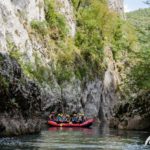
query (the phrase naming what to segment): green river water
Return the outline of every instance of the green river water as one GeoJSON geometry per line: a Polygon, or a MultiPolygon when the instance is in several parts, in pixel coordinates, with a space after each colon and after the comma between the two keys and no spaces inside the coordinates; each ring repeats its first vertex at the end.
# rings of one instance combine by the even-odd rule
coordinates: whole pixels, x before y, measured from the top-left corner
{"type": "Polygon", "coordinates": [[[74,149],[77,150],[150,150],[150,146],[144,146],[145,141],[146,139],[150,134],[149,132],[135,131],[126,131],[110,129],[105,126],[102,127],[94,126],[91,128],[49,128],[42,131],[38,134],[29,135],[17,137],[9,138],[0,138],[0,150],[57,150],[61,149],[70,150],[74,149]]]}

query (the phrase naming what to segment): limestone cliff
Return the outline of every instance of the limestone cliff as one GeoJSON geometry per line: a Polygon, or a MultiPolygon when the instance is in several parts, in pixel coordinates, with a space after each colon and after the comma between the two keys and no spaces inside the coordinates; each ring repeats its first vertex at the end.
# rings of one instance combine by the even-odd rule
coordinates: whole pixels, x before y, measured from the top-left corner
{"type": "MultiPolygon", "coordinates": [[[[83,112],[89,117],[93,117],[98,118],[102,121],[108,121],[113,114],[112,110],[117,99],[116,93],[117,85],[119,81],[116,65],[113,59],[112,49],[110,47],[106,47],[104,52],[106,60],[106,70],[102,72],[102,76],[90,80],[85,76],[82,80],[75,77],[72,77],[70,81],[64,81],[61,85],[56,78],[54,70],[56,68],[56,64],[54,58],[57,54],[57,50],[52,43],[45,41],[51,37],[47,37],[43,40],[35,35],[30,25],[35,20],[45,23],[45,13],[44,0],[6,0],[8,1],[0,0],[0,26],[1,24],[0,33],[0,76],[3,83],[0,87],[0,117],[1,115],[0,124],[0,135],[17,135],[40,130],[39,118],[46,117],[50,111],[64,111],[67,113],[71,113],[75,111],[79,112],[83,112]],[[28,67],[28,61],[33,65],[29,70],[33,73],[35,68],[40,69],[35,64],[38,59],[43,68],[46,67],[51,71],[47,72],[42,70],[42,74],[44,71],[44,78],[48,78],[51,82],[39,84],[37,80],[29,79],[23,72],[20,65],[16,62],[22,61],[19,59],[20,55],[19,54],[18,60],[13,58],[14,54],[11,53],[17,49],[23,56],[22,58],[24,62],[22,67],[28,67]],[[3,89],[4,84],[6,87],[3,89]],[[51,55],[48,57],[48,53],[51,55]],[[48,51],[47,48],[51,49],[48,51]],[[20,125],[24,124],[24,126],[20,125]]],[[[62,14],[66,18],[66,22],[69,30],[68,36],[74,37],[76,30],[75,14],[74,14],[72,5],[70,0],[57,0],[57,6],[56,11],[62,14]]],[[[114,9],[119,13],[123,11],[121,0],[116,3],[111,1],[110,7],[114,9]]],[[[56,34],[55,38],[59,41],[56,34]]]]}
{"type": "MultiPolygon", "coordinates": [[[[30,25],[31,21],[35,20],[40,21],[44,21],[45,19],[44,4],[44,0],[35,0],[31,1],[27,0],[23,1],[13,0],[2,1],[2,0],[0,2],[0,22],[1,26],[0,33],[0,47],[1,51],[9,51],[10,47],[10,43],[17,47],[16,48],[22,52],[26,53],[27,58],[31,60],[31,59],[35,59],[32,56],[34,50],[43,51],[44,47],[39,43],[37,41],[35,38],[31,37],[30,29],[30,25]]],[[[68,24],[69,30],[69,34],[72,36],[76,35],[75,34],[75,23],[74,18],[73,9],[71,5],[71,2],[67,0],[59,0],[58,3],[61,3],[60,4],[57,11],[60,11],[66,18],[68,24]]]]}
{"type": "Polygon", "coordinates": [[[44,15],[44,5],[43,0],[33,1],[28,1],[30,0],[23,1],[13,0],[3,1],[1,0],[0,3],[0,21],[1,25],[0,34],[0,45],[1,51],[8,51],[9,43],[13,43],[20,51],[25,52],[30,59],[32,56],[32,55],[34,47],[29,36],[29,34],[26,27],[30,22],[30,21],[34,19],[39,20],[44,20],[45,16],[44,15]]]}
{"type": "Polygon", "coordinates": [[[39,132],[41,127],[40,124],[40,120],[39,116],[41,115],[41,107],[42,95],[40,89],[36,83],[25,77],[20,66],[15,59],[11,58],[6,54],[1,52],[0,55],[0,136],[8,136],[24,134],[36,132],[39,132]]]}
{"type": "Polygon", "coordinates": [[[75,35],[76,29],[75,14],[74,14],[72,5],[71,0],[57,0],[58,6],[58,8],[57,8],[59,12],[61,12],[65,17],[66,18],[69,29],[69,33],[73,38],[75,35]]]}
{"type": "MultiPolygon", "coordinates": [[[[13,0],[1,1],[3,0],[0,1],[0,19],[1,23],[0,36],[0,45],[1,51],[8,51],[8,49],[9,43],[13,43],[19,50],[26,53],[29,58],[33,57],[32,56],[33,50],[39,50],[43,49],[42,45],[41,45],[35,41],[37,40],[32,39],[30,35],[29,28],[28,28],[32,20],[37,20],[41,21],[45,20],[44,4],[44,0],[36,0],[38,1],[33,0],[32,2],[28,0],[23,1],[13,0]]],[[[66,17],[69,28],[69,33],[73,36],[75,35],[76,25],[72,6],[70,0],[58,0],[58,3],[60,3],[60,5],[58,5],[58,11],[59,11],[66,17]]],[[[123,1],[121,0],[109,0],[109,7],[114,10],[122,14],[124,13],[123,8],[123,1]]]]}
{"type": "Polygon", "coordinates": [[[109,5],[110,9],[111,9],[117,12],[124,18],[124,0],[109,0],[108,3],[109,1],[109,5]]]}

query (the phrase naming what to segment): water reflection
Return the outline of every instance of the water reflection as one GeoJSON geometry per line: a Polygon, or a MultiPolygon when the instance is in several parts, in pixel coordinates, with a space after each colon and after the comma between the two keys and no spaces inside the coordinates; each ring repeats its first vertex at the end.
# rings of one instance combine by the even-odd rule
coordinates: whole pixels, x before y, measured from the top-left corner
{"type": "Polygon", "coordinates": [[[90,135],[94,134],[92,128],[70,128],[56,127],[50,127],[48,130],[51,132],[80,132],[81,134],[81,131],[83,135],[84,134],[90,135]]]}
{"type": "Polygon", "coordinates": [[[93,150],[101,149],[102,150],[137,150],[150,149],[150,146],[144,147],[144,143],[146,139],[150,134],[150,133],[146,132],[128,131],[119,130],[115,130],[109,129],[107,125],[104,124],[99,127],[98,126],[94,126],[91,128],[56,128],[58,127],[49,128],[43,131],[39,134],[18,137],[16,138],[1,138],[0,140],[0,144],[1,150],[13,150],[11,149],[20,150],[46,150],[53,149],[51,150],[60,149],[67,149],[88,150],[92,149],[93,150]]]}

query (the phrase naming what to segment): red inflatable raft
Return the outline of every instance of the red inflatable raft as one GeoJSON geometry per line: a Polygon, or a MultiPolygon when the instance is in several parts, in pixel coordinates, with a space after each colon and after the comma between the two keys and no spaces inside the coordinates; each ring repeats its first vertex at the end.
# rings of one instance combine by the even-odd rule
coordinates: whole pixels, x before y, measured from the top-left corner
{"type": "Polygon", "coordinates": [[[54,121],[48,121],[48,123],[50,126],[57,127],[89,127],[93,124],[94,120],[95,119],[90,119],[82,123],[75,123],[77,124],[69,123],[58,123],[54,121]]]}

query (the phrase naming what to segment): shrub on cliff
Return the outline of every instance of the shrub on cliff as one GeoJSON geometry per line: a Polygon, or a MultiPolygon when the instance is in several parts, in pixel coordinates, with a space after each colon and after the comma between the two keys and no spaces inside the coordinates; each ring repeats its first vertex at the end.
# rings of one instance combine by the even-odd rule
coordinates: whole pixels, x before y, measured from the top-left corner
{"type": "MultiPolygon", "coordinates": [[[[101,77],[103,73],[106,68],[104,51],[103,51],[106,45],[110,45],[112,47],[114,58],[118,59],[118,55],[119,55],[125,51],[129,51],[133,49],[133,44],[135,40],[132,32],[132,28],[127,26],[125,22],[114,12],[109,10],[106,0],[78,0],[76,1],[72,0],[75,9],[74,10],[76,15],[77,29],[76,35],[74,39],[71,39],[67,34],[66,18],[56,11],[58,6],[56,6],[57,2],[52,0],[45,0],[45,6],[46,20],[48,29],[47,34],[49,35],[48,38],[45,38],[45,45],[47,49],[48,58],[54,59],[54,64],[53,71],[60,84],[63,80],[68,80],[72,77],[75,76],[80,79],[83,79],[84,77],[88,77],[91,79],[97,77],[101,77]]],[[[33,22],[32,27],[38,31],[43,30],[44,26],[37,22],[33,22]]]]}
{"type": "Polygon", "coordinates": [[[58,12],[57,13],[57,8],[56,4],[58,4],[53,0],[45,0],[45,8],[46,20],[50,28],[52,36],[57,36],[54,34],[57,34],[58,32],[59,36],[59,37],[63,38],[67,35],[68,31],[68,28],[66,24],[66,20],[64,16],[58,12]]]}
{"type": "Polygon", "coordinates": [[[38,32],[43,36],[47,34],[48,32],[48,25],[46,21],[40,21],[35,20],[31,21],[31,27],[38,32]]]}
{"type": "Polygon", "coordinates": [[[136,42],[136,38],[133,27],[123,20],[114,12],[109,9],[106,1],[104,0],[92,0],[84,1],[86,0],[82,0],[75,3],[73,0],[75,7],[78,7],[76,14],[77,18],[77,31],[75,39],[75,43],[77,47],[81,50],[81,53],[85,61],[90,64],[91,67],[93,67],[93,73],[95,69],[96,70],[103,70],[105,57],[104,56],[104,48],[107,44],[111,46],[113,51],[114,57],[118,62],[124,54],[123,53],[131,51],[134,49],[136,42]]]}

